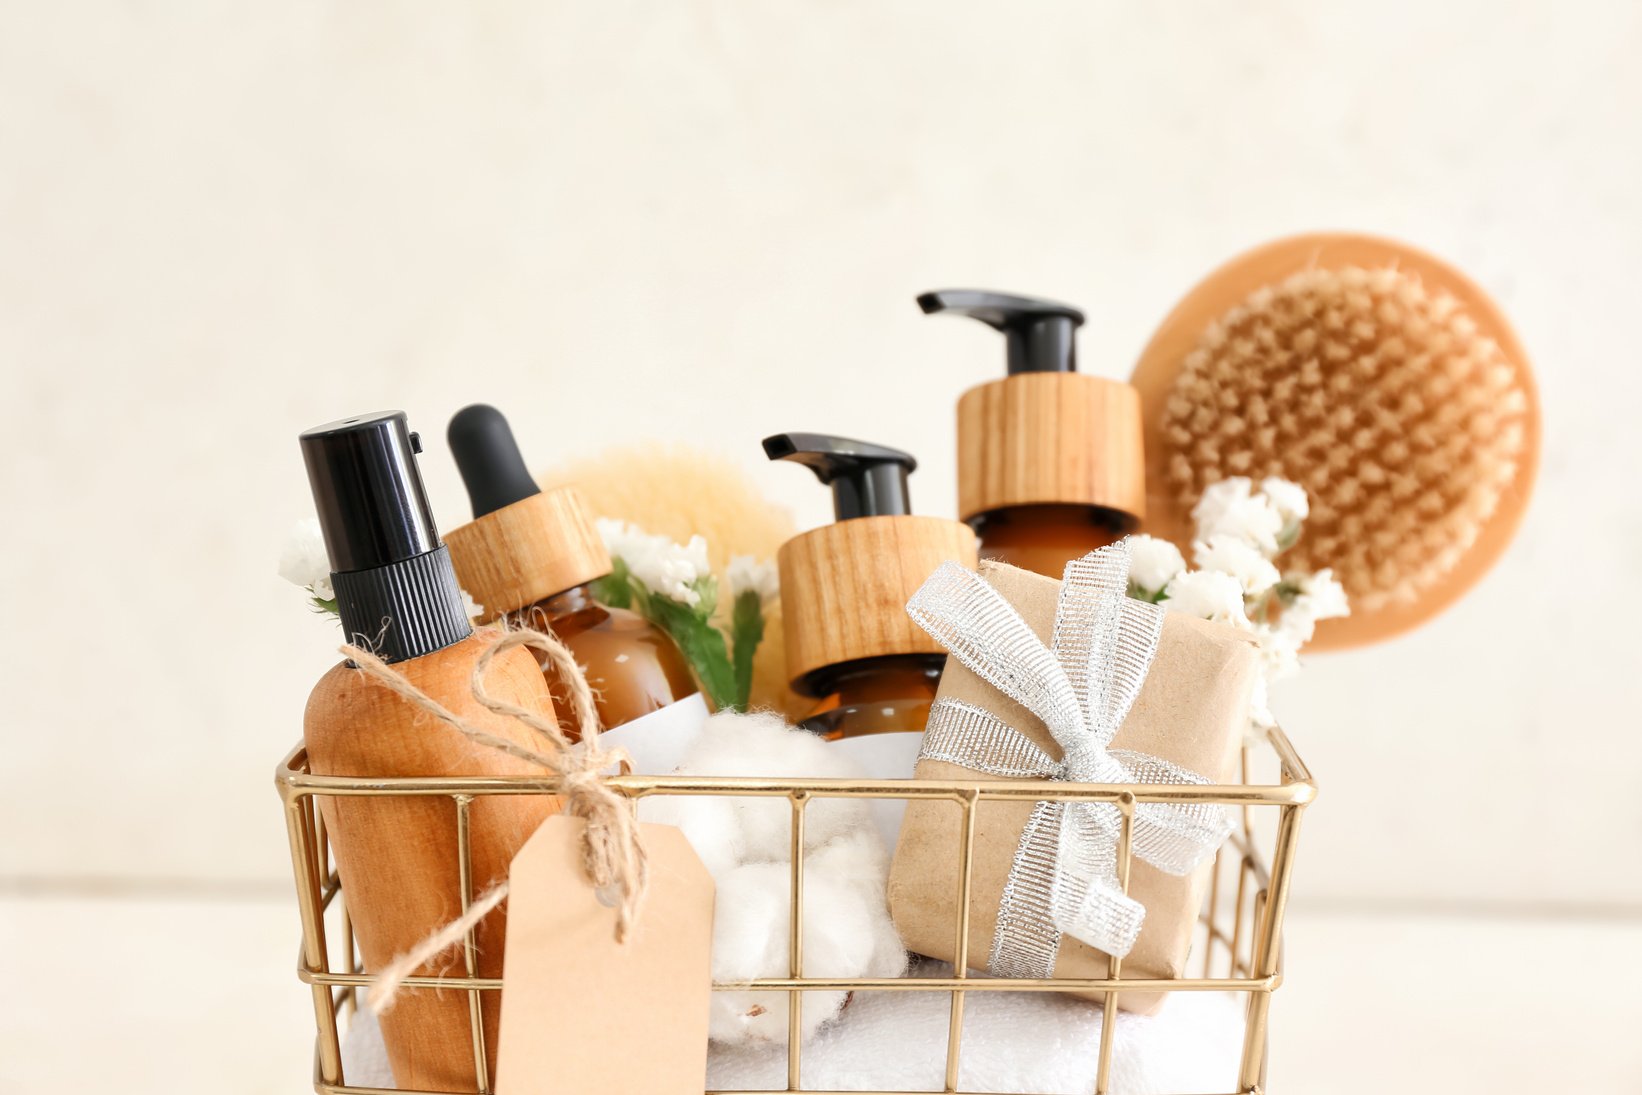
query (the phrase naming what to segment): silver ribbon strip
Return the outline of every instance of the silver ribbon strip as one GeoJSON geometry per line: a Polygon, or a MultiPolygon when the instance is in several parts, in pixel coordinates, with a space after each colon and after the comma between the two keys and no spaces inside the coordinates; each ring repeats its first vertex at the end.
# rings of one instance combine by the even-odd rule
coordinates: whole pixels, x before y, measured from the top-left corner
{"type": "MultiPolygon", "coordinates": [[[[1127,540],[1068,563],[1057,605],[1052,645],[1046,647],[1009,603],[978,575],[953,563],[942,564],[906,606],[910,617],[970,670],[1043,721],[1063,753],[1059,761],[993,713],[974,705],[945,699],[933,706],[920,755],[993,776],[1113,784],[1207,784],[1207,779],[1157,756],[1108,747],[1145,681],[1161,632],[1163,609],[1126,597],[1129,556],[1127,540]]],[[[1120,957],[1129,953],[1144,921],[1145,908],[1122,892],[1116,870],[1123,815],[1113,803],[1037,803],[1023,831],[1002,896],[988,967],[997,976],[1042,978],[1052,975],[1062,933],[1120,957]]],[[[1132,854],[1169,874],[1185,875],[1215,853],[1233,827],[1220,805],[1144,803],[1134,809],[1132,854]]]]}

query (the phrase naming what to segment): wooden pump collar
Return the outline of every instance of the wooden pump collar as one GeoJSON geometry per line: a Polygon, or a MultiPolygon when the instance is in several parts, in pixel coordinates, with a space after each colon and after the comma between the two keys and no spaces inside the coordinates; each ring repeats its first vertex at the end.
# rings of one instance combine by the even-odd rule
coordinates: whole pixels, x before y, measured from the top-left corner
{"type": "Polygon", "coordinates": [[[959,514],[966,522],[993,510],[1022,505],[1055,504],[1099,506],[1144,519],[1146,498],[1141,401],[1136,389],[1122,382],[1071,372],[1021,373],[971,388],[960,398],[957,414],[959,514]]]}
{"type": "Polygon", "coordinates": [[[973,570],[978,564],[978,542],[973,530],[958,521],[928,516],[888,515],[853,518],[817,528],[789,539],[778,553],[788,679],[796,683],[818,670],[855,660],[889,655],[944,654],[944,649],[913,623],[904,609],[908,600],[941,563],[952,559],[973,570]]]}

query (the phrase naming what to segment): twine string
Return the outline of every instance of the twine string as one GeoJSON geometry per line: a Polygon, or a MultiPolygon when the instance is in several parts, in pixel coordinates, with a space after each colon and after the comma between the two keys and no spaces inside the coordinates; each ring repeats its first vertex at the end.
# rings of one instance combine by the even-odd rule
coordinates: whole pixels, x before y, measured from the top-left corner
{"type": "MultiPolygon", "coordinates": [[[[635,816],[623,795],[610,788],[601,774],[614,764],[627,773],[632,765],[625,749],[601,750],[599,723],[590,685],[570,649],[552,635],[529,629],[509,630],[488,646],[475,663],[470,685],[473,697],[485,710],[526,724],[545,745],[540,751],[488,732],[449,710],[367,649],[344,643],[340,652],[370,679],[474,742],[544,769],[554,777],[568,813],[586,819],[581,862],[600,899],[617,907],[616,939],[624,942],[637,918],[647,885],[648,867],[635,816]],[[484,683],[487,672],[496,655],[520,645],[541,653],[564,685],[581,743],[571,742],[554,718],[492,695],[484,683]]],[[[460,941],[508,896],[508,882],[502,879],[475,899],[461,917],[439,928],[384,967],[367,995],[367,1005],[378,1015],[390,1008],[405,979],[460,941]]]]}

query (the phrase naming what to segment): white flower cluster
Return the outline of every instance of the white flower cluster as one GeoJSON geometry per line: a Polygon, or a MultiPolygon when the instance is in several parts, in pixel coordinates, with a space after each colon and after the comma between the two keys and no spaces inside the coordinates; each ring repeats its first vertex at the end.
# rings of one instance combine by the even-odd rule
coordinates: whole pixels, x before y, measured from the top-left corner
{"type": "Polygon", "coordinates": [[[726,573],[732,603],[744,592],[750,591],[756,593],[763,605],[772,604],[779,596],[779,580],[777,568],[773,562],[759,560],[751,556],[733,556],[730,561],[726,573]]]}
{"type": "Polygon", "coordinates": [[[334,599],[330,573],[330,565],[319,522],[316,517],[306,517],[297,521],[290,531],[280,557],[278,568],[279,575],[292,583],[308,590],[316,599],[328,601],[334,599]]]}
{"type": "Polygon", "coordinates": [[[680,545],[666,536],[650,534],[628,522],[600,518],[596,524],[610,554],[623,560],[631,574],[651,593],[690,607],[697,607],[702,601],[702,582],[712,577],[705,539],[698,535],[692,537],[688,544],[680,545]]]}
{"type": "Polygon", "coordinates": [[[1192,556],[1198,570],[1188,570],[1181,552],[1171,543],[1143,535],[1130,536],[1130,595],[1196,617],[1228,623],[1254,633],[1260,641],[1265,672],[1255,699],[1254,721],[1265,726],[1273,721],[1266,703],[1266,685],[1297,670],[1299,650],[1312,638],[1318,621],[1350,614],[1345,592],[1330,570],[1282,574],[1273,559],[1296,541],[1310,508],[1303,487],[1276,477],[1264,479],[1257,491],[1249,478],[1232,476],[1207,488],[1192,513],[1196,527],[1192,556]]]}
{"type": "MultiPolygon", "coordinates": [[[[318,518],[308,517],[298,520],[293,526],[281,553],[278,569],[279,575],[292,583],[308,590],[319,608],[331,610],[331,606],[316,603],[335,601],[335,594],[331,579],[330,564],[318,518]]],[[[483,614],[483,609],[465,589],[460,591],[467,617],[472,620],[483,614]]]]}

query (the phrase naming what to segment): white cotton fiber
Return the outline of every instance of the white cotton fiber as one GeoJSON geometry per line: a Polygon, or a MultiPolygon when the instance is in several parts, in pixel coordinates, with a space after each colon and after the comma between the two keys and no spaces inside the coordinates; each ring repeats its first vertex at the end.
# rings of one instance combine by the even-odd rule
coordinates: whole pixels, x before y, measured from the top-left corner
{"type": "MultiPolygon", "coordinates": [[[[680,827],[716,881],[712,973],[718,983],[789,976],[791,806],[786,798],[653,795],[639,801],[640,820],[680,827]]],[[[804,974],[813,977],[896,977],[905,969],[907,956],[887,911],[886,895],[889,857],[865,801],[813,798],[806,809],[804,974]]],[[[676,773],[701,776],[861,778],[859,767],[816,735],[791,728],[777,716],[722,713],[710,717],[676,773]]],[[[747,1047],[786,1041],[790,994],[776,990],[714,992],[710,1023],[710,1038],[719,1045],[747,1047]]],[[[802,1032],[806,1040],[845,1007],[847,993],[818,991],[803,993],[802,1032]]]]}
{"type": "Polygon", "coordinates": [[[664,795],[642,798],[637,806],[640,821],[675,826],[681,830],[716,880],[741,862],[743,849],[740,818],[731,800],[715,796],[664,795]]]}
{"type": "MultiPolygon", "coordinates": [[[[777,715],[721,713],[710,716],[680,769],[678,774],[720,776],[833,778],[860,779],[864,774],[858,766],[811,732],[791,728],[777,715]]],[[[740,798],[731,800],[740,820],[741,859],[746,862],[786,862],[790,859],[791,810],[785,798],[740,798]]],[[[805,831],[807,849],[814,849],[838,836],[870,825],[870,809],[864,800],[814,798],[806,808],[805,831]]]]}
{"type": "MultiPolygon", "coordinates": [[[[860,916],[864,931],[870,934],[872,944],[866,966],[856,976],[883,978],[899,976],[907,966],[907,951],[890,917],[886,896],[890,860],[877,831],[870,827],[840,838],[808,855],[805,860],[807,884],[817,877],[838,888],[841,898],[846,891],[851,894],[848,904],[860,916]]],[[[809,906],[807,885],[806,892],[806,911],[809,906]]]]}
{"type": "MultiPolygon", "coordinates": [[[[881,848],[871,851],[877,835],[868,831],[806,857],[804,896],[804,975],[810,977],[893,977],[902,973],[907,958],[885,908],[882,872],[873,878],[854,873],[884,858],[881,848]]],[[[779,864],[748,864],[732,871],[719,881],[713,948],[713,974],[716,981],[789,976],[790,868],[779,864]]],[[[715,992],[710,1025],[710,1038],[723,1044],[748,1045],[784,1041],[787,1033],[789,994],[781,990],[715,992]]],[[[806,1040],[843,1008],[847,993],[813,990],[804,994],[801,1031],[806,1040]]]]}

